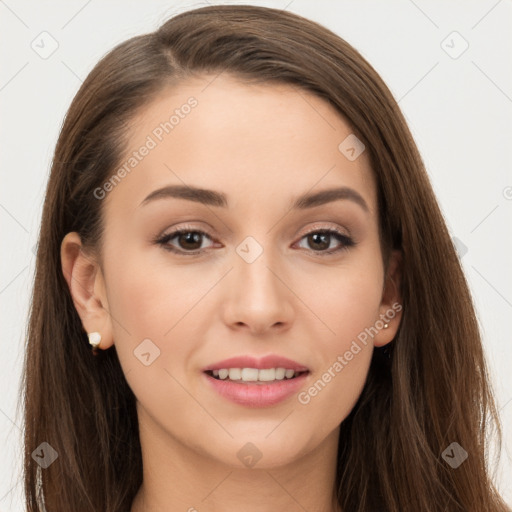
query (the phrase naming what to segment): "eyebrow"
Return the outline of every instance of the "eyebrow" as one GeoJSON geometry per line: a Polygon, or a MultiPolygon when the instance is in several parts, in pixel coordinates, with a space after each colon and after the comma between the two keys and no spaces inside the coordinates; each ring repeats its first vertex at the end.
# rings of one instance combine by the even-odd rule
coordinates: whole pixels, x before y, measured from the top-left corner
{"type": "MultiPolygon", "coordinates": [[[[168,198],[182,199],[199,203],[210,206],[227,208],[228,204],[227,196],[223,193],[211,190],[184,185],[172,185],[163,187],[152,192],[138,205],[142,206],[156,200],[168,198]]],[[[359,205],[364,211],[368,213],[369,209],[367,204],[361,195],[354,189],[347,187],[338,187],[317,192],[304,194],[295,199],[291,207],[294,210],[302,210],[319,206],[339,200],[349,200],[359,205]]]]}

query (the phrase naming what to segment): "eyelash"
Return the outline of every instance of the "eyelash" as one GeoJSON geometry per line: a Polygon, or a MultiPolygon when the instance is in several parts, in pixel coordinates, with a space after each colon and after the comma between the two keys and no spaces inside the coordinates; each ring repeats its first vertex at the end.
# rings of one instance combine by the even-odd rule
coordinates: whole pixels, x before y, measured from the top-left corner
{"type": "MultiPolygon", "coordinates": [[[[209,234],[201,230],[186,226],[157,238],[153,242],[163,247],[163,249],[181,256],[193,256],[204,252],[204,249],[193,251],[187,251],[179,250],[167,244],[169,241],[178,236],[187,233],[196,233],[206,237],[213,241],[209,234]]],[[[304,234],[300,240],[312,234],[327,234],[332,236],[342,243],[340,247],[334,250],[326,251],[318,251],[310,250],[314,253],[320,256],[328,256],[336,254],[342,251],[348,250],[356,245],[356,243],[353,239],[333,228],[324,229],[315,229],[304,234]]]]}

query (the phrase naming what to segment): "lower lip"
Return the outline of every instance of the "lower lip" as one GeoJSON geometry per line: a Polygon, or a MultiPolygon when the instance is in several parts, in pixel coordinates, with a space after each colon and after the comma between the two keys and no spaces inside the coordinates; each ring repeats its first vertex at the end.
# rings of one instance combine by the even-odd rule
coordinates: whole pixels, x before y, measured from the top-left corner
{"type": "Polygon", "coordinates": [[[285,400],[297,392],[303,385],[310,372],[306,372],[292,379],[278,380],[272,382],[268,384],[258,384],[250,382],[246,383],[238,383],[233,381],[216,379],[208,374],[203,373],[210,385],[221,395],[231,401],[243,406],[252,407],[265,407],[277,404],[285,400]]]}

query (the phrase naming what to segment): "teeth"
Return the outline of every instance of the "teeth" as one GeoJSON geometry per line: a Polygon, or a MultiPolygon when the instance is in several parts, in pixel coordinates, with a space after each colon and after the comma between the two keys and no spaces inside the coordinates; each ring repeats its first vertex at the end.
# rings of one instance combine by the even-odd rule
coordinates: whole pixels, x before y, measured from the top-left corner
{"type": "Polygon", "coordinates": [[[295,372],[292,370],[286,370],[285,373],[285,377],[287,378],[291,378],[293,377],[295,372]]]}
{"type": "Polygon", "coordinates": [[[261,369],[249,368],[240,368],[220,369],[212,371],[214,377],[217,377],[222,380],[228,379],[233,381],[254,382],[258,381],[265,382],[269,382],[277,380],[290,379],[294,377],[296,373],[294,370],[282,368],[261,369]]]}
{"type": "Polygon", "coordinates": [[[275,376],[276,380],[280,380],[284,379],[286,371],[284,368],[277,368],[275,371],[275,376]]]}
{"type": "Polygon", "coordinates": [[[229,379],[232,380],[239,380],[242,378],[241,373],[241,369],[237,368],[231,368],[233,369],[229,369],[229,379]]]}
{"type": "Polygon", "coordinates": [[[275,369],[261,369],[260,371],[259,369],[258,379],[261,381],[272,381],[276,380],[275,377],[275,373],[276,373],[275,369]]]}
{"type": "Polygon", "coordinates": [[[258,379],[259,373],[258,369],[248,368],[244,368],[242,369],[241,370],[241,379],[244,381],[257,381],[258,379]]]}

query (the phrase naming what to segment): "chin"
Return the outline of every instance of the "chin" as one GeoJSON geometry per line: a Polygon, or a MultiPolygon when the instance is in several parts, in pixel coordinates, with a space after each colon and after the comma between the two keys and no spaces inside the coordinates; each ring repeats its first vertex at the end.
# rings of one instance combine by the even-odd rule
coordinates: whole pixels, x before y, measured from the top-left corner
{"type": "Polygon", "coordinates": [[[234,439],[225,444],[225,449],[220,456],[218,460],[228,465],[238,469],[270,469],[285,466],[293,463],[307,450],[303,443],[297,436],[290,435],[284,428],[280,433],[278,427],[273,433],[272,430],[262,430],[261,433],[250,435],[234,435],[234,439]]]}

